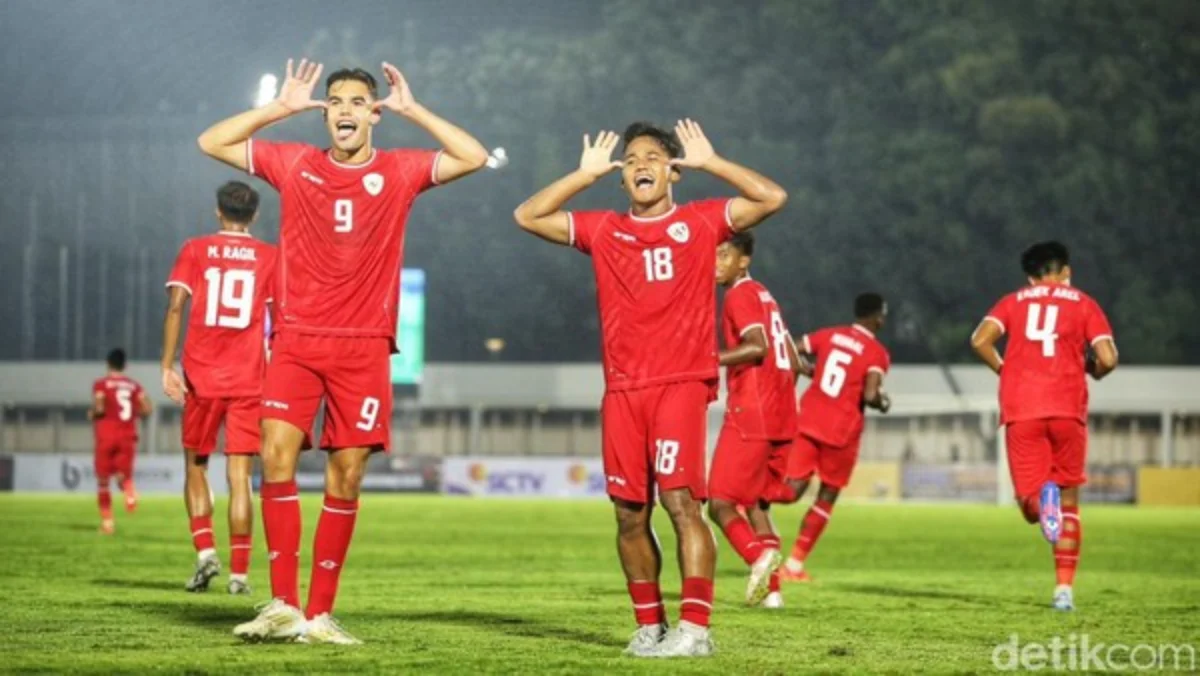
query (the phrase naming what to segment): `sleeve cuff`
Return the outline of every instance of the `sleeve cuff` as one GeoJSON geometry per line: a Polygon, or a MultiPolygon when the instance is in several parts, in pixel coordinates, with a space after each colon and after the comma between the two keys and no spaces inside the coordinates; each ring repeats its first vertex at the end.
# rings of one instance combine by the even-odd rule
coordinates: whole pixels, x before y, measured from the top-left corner
{"type": "Polygon", "coordinates": [[[802,336],[802,342],[804,349],[804,354],[812,354],[813,352],[810,341],[809,336],[806,334],[802,336]]]}
{"type": "Polygon", "coordinates": [[[431,186],[436,186],[440,185],[438,178],[438,168],[444,153],[444,150],[438,150],[435,155],[432,163],[430,180],[431,186]]]}
{"type": "Polygon", "coordinates": [[[760,323],[755,323],[747,326],[742,329],[739,335],[744,337],[747,333],[755,329],[761,329],[765,331],[764,325],[760,323]]]}
{"type": "Polygon", "coordinates": [[[575,238],[575,226],[572,212],[567,212],[568,226],[568,245],[575,246],[576,239],[575,238]]]}
{"type": "Polygon", "coordinates": [[[185,283],[181,281],[175,280],[169,280],[165,286],[169,288],[172,287],[177,287],[182,288],[187,291],[189,295],[194,295],[192,290],[190,286],[185,283]]]}
{"type": "Polygon", "coordinates": [[[251,138],[246,140],[246,158],[247,172],[251,175],[256,175],[254,163],[253,144],[254,140],[251,138]]]}
{"type": "Polygon", "coordinates": [[[995,324],[1000,329],[1002,333],[1006,333],[1006,329],[1004,323],[994,316],[988,315],[983,318],[984,323],[989,321],[995,324]]]}
{"type": "Polygon", "coordinates": [[[868,372],[874,372],[880,374],[882,378],[882,376],[886,376],[887,372],[884,368],[877,366],[872,366],[868,368],[868,372]]]}
{"type": "Polygon", "coordinates": [[[736,229],[734,227],[732,217],[732,204],[734,198],[729,198],[726,202],[724,210],[724,216],[726,225],[730,231],[736,233],[736,229]]]}

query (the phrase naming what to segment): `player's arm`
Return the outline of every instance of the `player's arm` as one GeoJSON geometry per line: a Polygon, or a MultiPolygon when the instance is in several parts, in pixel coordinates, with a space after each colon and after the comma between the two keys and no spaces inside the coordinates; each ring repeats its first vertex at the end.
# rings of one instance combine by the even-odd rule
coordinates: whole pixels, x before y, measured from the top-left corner
{"type": "Polygon", "coordinates": [[[104,417],[106,406],[106,396],[102,390],[93,390],[92,406],[87,410],[87,419],[94,420],[104,417]]]}
{"type": "Polygon", "coordinates": [[[812,361],[812,355],[810,341],[807,335],[802,336],[800,343],[793,342],[789,334],[789,343],[792,348],[789,353],[789,358],[792,372],[794,376],[803,376],[811,379],[815,370],[812,361]]]}
{"type": "Polygon", "coordinates": [[[139,392],[138,396],[139,410],[139,415],[143,418],[150,416],[153,411],[153,403],[147,395],[144,390],[139,392]]]}
{"type": "Polygon", "coordinates": [[[178,285],[168,286],[168,302],[163,327],[163,338],[161,362],[162,382],[164,393],[170,398],[180,404],[184,403],[184,385],[180,375],[175,368],[175,361],[178,350],[180,333],[182,329],[184,312],[190,295],[185,287],[178,285]]]}
{"type": "Polygon", "coordinates": [[[565,245],[571,245],[570,216],[563,208],[569,200],[592,185],[601,177],[620,167],[620,163],[612,160],[612,153],[620,138],[612,131],[602,131],[597,136],[595,143],[591,142],[589,135],[583,136],[583,148],[579,168],[538,192],[523,203],[514,212],[514,218],[522,229],[550,242],[565,245]]]}
{"type": "Polygon", "coordinates": [[[247,142],[253,134],[274,123],[306,110],[326,107],[325,101],[311,99],[313,90],[319,79],[324,65],[302,59],[298,67],[293,72],[293,62],[289,58],[286,68],[286,76],[278,97],[267,105],[249,110],[216,123],[201,134],[198,139],[198,145],[203,152],[213,158],[244,171],[248,170],[247,142]]]}
{"type": "Polygon", "coordinates": [[[724,366],[732,366],[751,363],[760,364],[767,356],[769,349],[765,331],[761,325],[750,326],[741,337],[741,342],[735,347],[719,351],[719,365],[724,366]]]}
{"type": "Polygon", "coordinates": [[[783,208],[787,200],[787,193],[781,186],[756,171],[730,161],[716,154],[711,144],[698,124],[690,119],[678,122],[675,128],[676,134],[684,150],[684,156],[670,161],[676,166],[703,170],[731,184],[741,194],[730,201],[729,214],[732,228],[736,231],[746,230],[755,226],[768,217],[783,208]]]}
{"type": "Polygon", "coordinates": [[[436,183],[445,184],[479,170],[486,164],[488,153],[482,144],[469,133],[432,112],[416,101],[402,73],[392,64],[385,62],[382,67],[390,88],[388,96],[374,103],[375,111],[387,109],[417,125],[429,133],[444,148],[436,167],[436,183]]]}
{"type": "Polygon", "coordinates": [[[883,389],[883,374],[879,370],[873,369],[867,373],[864,389],[863,402],[866,406],[876,409],[883,413],[887,413],[890,408],[891,403],[890,399],[883,389]]]}
{"type": "Polygon", "coordinates": [[[1094,379],[1099,380],[1111,373],[1117,367],[1119,359],[1115,343],[1111,337],[1103,337],[1095,342],[1092,346],[1092,350],[1087,359],[1087,371],[1094,379]]]}
{"type": "Polygon", "coordinates": [[[1003,335],[1003,328],[1000,323],[989,317],[984,319],[976,329],[971,338],[971,346],[977,357],[997,374],[1001,372],[1003,361],[996,347],[997,343],[1003,335]]]}

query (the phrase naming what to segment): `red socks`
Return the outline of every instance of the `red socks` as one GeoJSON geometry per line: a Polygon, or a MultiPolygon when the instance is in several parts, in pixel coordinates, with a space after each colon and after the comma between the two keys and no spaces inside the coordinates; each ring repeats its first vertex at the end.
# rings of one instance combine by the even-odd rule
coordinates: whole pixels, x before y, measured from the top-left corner
{"type": "MultiPolygon", "coordinates": [[[[763,549],[779,549],[781,544],[779,537],[775,535],[760,535],[758,539],[763,549]]],[[[778,569],[769,577],[769,592],[780,592],[780,579],[778,569]]]]}
{"type": "Polygon", "coordinates": [[[802,524],[800,532],[792,550],[791,557],[798,561],[804,561],[812,550],[829,520],[834,505],[818,498],[807,512],[802,524]]]}
{"type": "Polygon", "coordinates": [[[248,572],[251,550],[251,535],[231,535],[230,572],[233,575],[246,575],[248,572]]]}
{"type": "Polygon", "coordinates": [[[1054,547],[1054,554],[1057,584],[1072,586],[1079,559],[1082,541],[1082,530],[1078,506],[1067,506],[1062,506],[1063,528],[1059,541],[1054,547]]]}
{"type": "Polygon", "coordinates": [[[352,537],[357,515],[358,501],[340,499],[326,494],[315,537],[312,571],[306,617],[311,619],[321,614],[331,612],[337,592],[339,579],[352,537]]]}
{"type": "Polygon", "coordinates": [[[761,554],[763,549],[762,544],[753,531],[748,521],[741,516],[735,516],[722,529],[733,548],[747,565],[752,565],[761,554]]]}
{"type": "Polygon", "coordinates": [[[108,485],[98,488],[97,496],[99,509],[102,519],[108,520],[112,518],[112,497],[108,485]]]}
{"type": "Polygon", "coordinates": [[[684,578],[682,585],[681,621],[688,622],[701,627],[708,627],[712,610],[713,592],[713,581],[709,579],[696,577],[684,578]]]}
{"type": "Polygon", "coordinates": [[[633,605],[637,625],[658,625],[666,622],[665,611],[660,589],[658,582],[635,581],[627,584],[628,591],[633,605]]]}
{"type": "Polygon", "coordinates": [[[190,528],[194,547],[197,552],[214,549],[214,538],[212,528],[212,521],[211,516],[203,516],[201,517],[195,517],[190,519],[190,528]]]}
{"type": "Polygon", "coordinates": [[[298,590],[298,556],[301,534],[301,513],[297,488],[295,481],[273,483],[264,482],[261,491],[263,521],[269,560],[272,596],[294,607],[299,607],[298,590]]]}

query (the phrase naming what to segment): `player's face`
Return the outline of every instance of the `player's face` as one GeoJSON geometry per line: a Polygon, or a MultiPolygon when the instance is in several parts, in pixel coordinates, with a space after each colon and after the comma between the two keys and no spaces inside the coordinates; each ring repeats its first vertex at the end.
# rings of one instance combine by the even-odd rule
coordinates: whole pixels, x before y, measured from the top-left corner
{"type": "Polygon", "coordinates": [[[668,163],[670,158],[666,149],[657,141],[649,137],[639,137],[630,142],[626,148],[623,160],[622,177],[622,185],[635,205],[651,205],[659,202],[669,195],[670,185],[678,179],[679,175],[668,163]]]}
{"type": "Polygon", "coordinates": [[[333,146],[339,150],[352,153],[370,142],[371,129],[380,117],[372,109],[374,98],[366,84],[355,80],[342,80],[336,82],[329,88],[326,99],[328,106],[325,116],[327,128],[331,136],[333,146]]]}
{"type": "Polygon", "coordinates": [[[716,276],[718,285],[725,287],[732,285],[746,270],[749,264],[749,258],[743,255],[737,248],[726,242],[718,246],[716,260],[716,276]]]}

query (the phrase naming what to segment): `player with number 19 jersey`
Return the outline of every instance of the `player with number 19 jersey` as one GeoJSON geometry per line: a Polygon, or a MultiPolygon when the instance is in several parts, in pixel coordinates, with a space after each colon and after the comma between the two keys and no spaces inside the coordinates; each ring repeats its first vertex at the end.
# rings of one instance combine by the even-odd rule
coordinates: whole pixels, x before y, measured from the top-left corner
{"type": "Polygon", "coordinates": [[[218,432],[223,422],[226,430],[225,452],[236,454],[256,454],[260,448],[259,407],[266,362],[264,336],[268,304],[272,303],[277,248],[240,231],[224,231],[187,240],[182,246],[165,286],[185,289],[192,299],[182,360],[187,389],[182,428],[184,447],[205,456],[215,449],[218,432]]]}
{"type": "Polygon", "coordinates": [[[817,472],[822,483],[837,488],[844,488],[848,483],[857,460],[862,431],[864,427],[863,398],[868,373],[873,371],[885,376],[890,367],[890,354],[870,329],[856,323],[851,325],[825,328],[806,335],[801,339],[804,353],[815,357],[812,382],[801,397],[797,437],[791,455],[787,474],[790,479],[807,479],[817,472]]]}
{"type": "Polygon", "coordinates": [[[351,165],[336,162],[329,152],[310,145],[252,140],[247,143],[247,170],[276,187],[281,197],[280,253],[273,314],[275,335],[263,398],[263,417],[280,419],[310,433],[322,396],[326,396],[326,415],[321,448],[367,447],[386,450],[390,442],[391,387],[389,354],[394,351],[405,226],[412,204],[420,193],[436,185],[438,151],[408,149],[374,150],[366,163],[351,165]]]}
{"type": "Polygon", "coordinates": [[[714,274],[717,246],[733,235],[728,212],[729,200],[711,199],[675,206],[661,216],[646,218],[615,212],[571,212],[569,237],[573,246],[592,257],[602,332],[602,351],[606,390],[602,408],[603,449],[609,496],[637,503],[653,502],[651,476],[661,492],[686,487],[697,500],[705,498],[706,410],[718,382],[714,274]]]}

